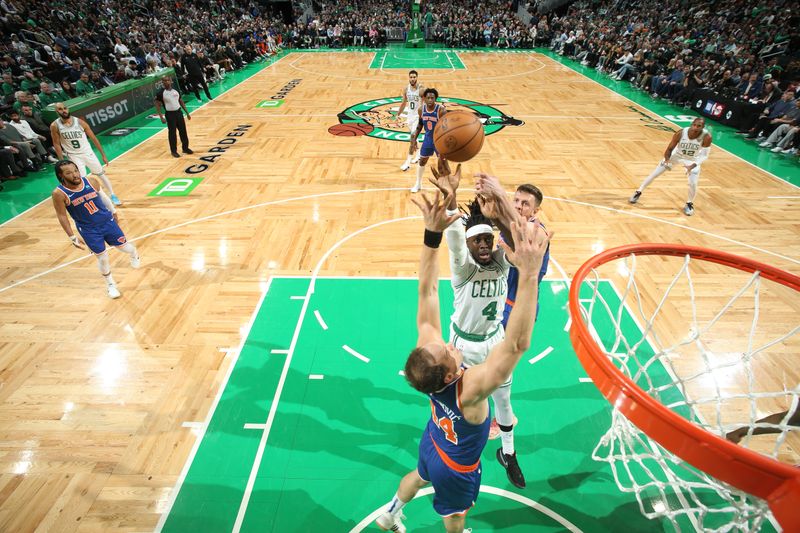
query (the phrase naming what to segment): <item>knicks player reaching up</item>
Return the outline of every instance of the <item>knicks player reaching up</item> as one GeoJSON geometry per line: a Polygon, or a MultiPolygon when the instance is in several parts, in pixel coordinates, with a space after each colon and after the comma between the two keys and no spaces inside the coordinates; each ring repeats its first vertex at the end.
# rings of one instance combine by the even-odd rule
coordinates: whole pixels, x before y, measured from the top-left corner
{"type": "Polygon", "coordinates": [[[637,203],[646,187],[652,183],[655,179],[677,163],[683,165],[687,174],[689,186],[688,199],[683,211],[685,215],[690,216],[695,212],[693,204],[697,191],[700,168],[709,156],[712,138],[708,131],[704,129],[705,122],[703,118],[698,117],[692,122],[691,126],[675,132],[664,154],[664,158],[652,173],[647,177],[639,188],[634,193],[628,201],[632,204],[637,203]]]}
{"type": "Polygon", "coordinates": [[[433,508],[443,519],[446,532],[453,533],[464,531],[466,513],[474,505],[479,493],[481,477],[480,456],[487,442],[490,420],[489,395],[508,380],[530,343],[537,289],[536,279],[548,238],[534,226],[513,222],[515,249],[504,248],[519,269],[520,279],[517,303],[508,325],[505,339],[493,347],[485,362],[467,368],[463,364],[465,356],[456,346],[444,342],[439,318],[440,308],[438,293],[438,250],[444,230],[454,222],[459,224],[458,215],[447,215],[437,193],[432,203],[424,194],[419,201],[414,201],[423,212],[425,223],[424,244],[420,262],[417,322],[418,340],[405,365],[405,377],[412,386],[429,397],[432,413],[420,440],[417,468],[402,478],[396,494],[376,521],[378,526],[385,530],[404,532],[402,508],[427,484],[432,483],[434,490],[433,508]]]}
{"type": "MultiPolygon", "coordinates": [[[[404,109],[408,106],[407,120],[409,129],[409,133],[413,135],[416,131],[419,123],[419,111],[421,104],[421,92],[423,88],[418,81],[418,74],[416,70],[410,70],[408,76],[409,82],[404,91],[398,112],[398,116],[402,116],[404,109]]],[[[419,159],[419,154],[413,149],[414,143],[410,142],[407,158],[401,167],[402,172],[408,170],[412,163],[416,163],[419,159]]]]}
{"type": "Polygon", "coordinates": [[[101,144],[89,126],[84,120],[77,117],[72,117],[68,108],[63,102],[57,102],[54,107],[59,116],[50,126],[52,141],[58,159],[66,158],[75,163],[82,174],[87,166],[90,172],[100,178],[112,201],[116,205],[121,205],[121,201],[114,193],[112,185],[103,168],[90,146],[89,139],[96,146],[102,157],[103,163],[108,164],[108,160],[101,144]]]}
{"type": "Polygon", "coordinates": [[[417,139],[424,127],[425,134],[420,152],[420,157],[417,169],[416,183],[411,189],[412,194],[418,192],[421,188],[422,178],[424,174],[426,164],[430,156],[437,153],[433,141],[433,133],[438,120],[447,112],[443,105],[436,102],[439,95],[437,90],[432,88],[428,88],[423,91],[423,99],[424,103],[419,110],[419,121],[415,130],[412,134],[410,152],[416,152],[418,143],[417,139]]]}
{"type": "Polygon", "coordinates": [[[116,299],[121,295],[113,279],[106,247],[107,243],[130,255],[131,266],[137,269],[140,265],[140,258],[134,244],[128,243],[124,234],[117,223],[118,219],[112,202],[100,188],[95,178],[83,178],[78,168],[72,161],[59,161],[55,166],[55,172],[60,184],[52,193],[52,200],[59,222],[74,246],[84,250],[84,242],[97,258],[99,268],[106,281],[108,296],[116,299]],[[73,233],[67,215],[75,222],[80,238],[73,233]]]}
{"type": "MultiPolygon", "coordinates": [[[[453,224],[445,231],[449,252],[452,285],[454,293],[454,306],[450,327],[450,340],[463,354],[467,366],[483,363],[493,347],[504,339],[504,330],[501,324],[508,291],[507,280],[510,265],[502,248],[493,250],[494,238],[491,221],[500,227],[502,236],[508,237],[511,223],[520,218],[496,178],[490,178],[498,182],[495,187],[486,187],[471,205],[465,228],[461,220],[453,224]]],[[[511,377],[491,394],[496,412],[497,425],[493,438],[500,436],[502,445],[496,452],[497,459],[506,470],[509,481],[520,489],[527,485],[516,456],[513,430],[515,419],[510,399],[511,391],[511,377]]],[[[448,215],[458,212],[455,197],[461,177],[460,164],[452,175],[441,176],[434,170],[433,184],[448,197],[448,215]]],[[[478,186],[490,177],[479,175],[478,186]]],[[[512,248],[515,244],[507,240],[512,248]]]]}

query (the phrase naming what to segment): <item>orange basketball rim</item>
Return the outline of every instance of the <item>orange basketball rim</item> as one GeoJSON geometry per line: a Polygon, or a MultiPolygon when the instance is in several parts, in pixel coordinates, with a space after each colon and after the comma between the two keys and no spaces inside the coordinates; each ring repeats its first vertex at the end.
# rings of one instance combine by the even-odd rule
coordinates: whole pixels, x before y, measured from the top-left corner
{"type": "Polygon", "coordinates": [[[700,247],[669,244],[644,243],[613,248],[592,257],[581,266],[572,280],[569,296],[569,309],[572,321],[570,335],[575,350],[587,374],[607,400],[642,431],[666,449],[695,467],[720,480],[767,501],[776,519],[787,532],[800,532],[800,468],[796,468],[728,441],[703,429],[669,409],[638,387],[632,380],[621,373],[593,338],[583,316],[579,299],[580,288],[587,275],[595,268],[605,263],[632,255],[690,256],[694,259],[711,262],[752,273],[758,271],[763,278],[800,292],[800,277],[777,268],[736,255],[700,247]]]}

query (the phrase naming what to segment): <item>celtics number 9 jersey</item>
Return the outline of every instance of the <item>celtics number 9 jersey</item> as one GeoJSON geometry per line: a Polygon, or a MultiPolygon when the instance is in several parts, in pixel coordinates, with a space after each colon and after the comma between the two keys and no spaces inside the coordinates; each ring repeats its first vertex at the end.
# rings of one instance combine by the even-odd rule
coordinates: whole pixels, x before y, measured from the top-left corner
{"type": "Polygon", "coordinates": [[[71,123],[68,125],[63,123],[62,119],[57,119],[56,122],[61,140],[61,144],[63,151],[67,154],[82,154],[93,153],[86,132],[76,117],[71,117],[71,123]]]}

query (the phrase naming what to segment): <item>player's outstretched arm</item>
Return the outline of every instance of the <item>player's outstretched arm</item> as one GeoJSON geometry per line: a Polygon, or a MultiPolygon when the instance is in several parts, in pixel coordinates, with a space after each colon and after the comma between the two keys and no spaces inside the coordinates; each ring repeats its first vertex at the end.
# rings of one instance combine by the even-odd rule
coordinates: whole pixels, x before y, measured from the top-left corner
{"type": "Polygon", "coordinates": [[[512,225],[516,247],[513,251],[505,243],[501,243],[510,260],[516,265],[519,271],[519,283],[516,301],[508,322],[505,339],[492,349],[485,362],[469,369],[469,379],[464,381],[464,393],[461,398],[469,398],[473,401],[483,400],[509,379],[522,356],[529,347],[534,324],[538,287],[538,273],[550,238],[538,224],[534,225],[522,220],[515,220],[512,225]]]}
{"type": "Polygon", "coordinates": [[[481,173],[476,174],[476,191],[478,194],[478,200],[481,206],[481,211],[497,225],[503,239],[513,251],[514,247],[513,235],[510,229],[512,223],[520,217],[518,213],[509,199],[498,178],[481,173]]]}
{"type": "Polygon", "coordinates": [[[437,163],[438,171],[436,167],[431,168],[433,176],[429,180],[444,196],[447,200],[447,209],[451,211],[458,209],[456,198],[456,194],[461,180],[461,164],[458,164],[455,173],[451,173],[449,165],[446,160],[440,159],[437,163]]]}
{"type": "Polygon", "coordinates": [[[423,215],[425,226],[424,243],[421,254],[419,276],[417,324],[418,330],[418,346],[433,342],[442,340],[438,291],[438,248],[441,242],[444,229],[457,219],[458,215],[447,216],[444,202],[440,202],[440,193],[437,192],[432,201],[427,195],[422,194],[420,199],[412,198],[412,202],[419,207],[423,215]]]}
{"type": "Polygon", "coordinates": [[[90,126],[84,120],[79,118],[79,120],[86,133],[89,138],[99,151],[101,155],[102,161],[106,164],[108,164],[108,160],[103,148],[99,140],[95,135],[90,126]]]}

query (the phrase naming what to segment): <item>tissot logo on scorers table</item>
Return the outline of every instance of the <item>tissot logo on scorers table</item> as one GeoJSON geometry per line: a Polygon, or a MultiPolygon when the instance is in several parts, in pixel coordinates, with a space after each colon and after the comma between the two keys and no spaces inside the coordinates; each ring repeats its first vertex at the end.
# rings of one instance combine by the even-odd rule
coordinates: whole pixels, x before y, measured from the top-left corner
{"type": "MultiPolygon", "coordinates": [[[[408,141],[411,136],[408,130],[406,118],[396,116],[402,97],[388,97],[362,102],[351,106],[338,114],[339,124],[370,124],[374,129],[366,135],[375,138],[396,141],[408,141]]],[[[492,135],[507,126],[522,126],[525,122],[507,115],[498,109],[489,105],[469,100],[457,98],[440,97],[437,101],[444,104],[449,111],[456,110],[467,110],[478,114],[484,126],[485,135],[492,135]]]]}

